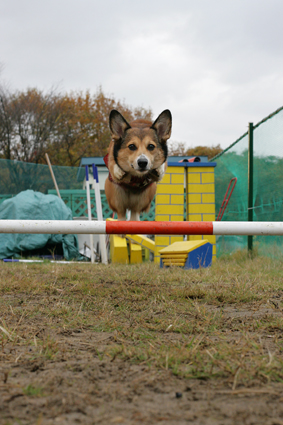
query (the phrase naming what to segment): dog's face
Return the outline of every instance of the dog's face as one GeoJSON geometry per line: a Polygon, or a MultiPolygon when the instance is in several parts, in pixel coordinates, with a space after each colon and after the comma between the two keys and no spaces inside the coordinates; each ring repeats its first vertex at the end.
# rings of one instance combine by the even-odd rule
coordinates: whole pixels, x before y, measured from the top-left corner
{"type": "Polygon", "coordinates": [[[166,110],[161,113],[154,123],[144,120],[138,120],[134,121],[129,124],[118,111],[112,110],[110,114],[110,128],[114,145],[113,153],[115,161],[123,171],[132,175],[140,176],[158,168],[167,160],[167,147],[166,143],[171,134],[172,120],[170,111],[166,110]]]}

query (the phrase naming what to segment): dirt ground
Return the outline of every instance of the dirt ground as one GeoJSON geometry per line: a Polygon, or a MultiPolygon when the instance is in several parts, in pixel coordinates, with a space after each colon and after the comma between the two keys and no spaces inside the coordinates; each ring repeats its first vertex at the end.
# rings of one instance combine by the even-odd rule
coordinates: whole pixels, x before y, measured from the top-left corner
{"type": "Polygon", "coordinates": [[[33,358],[33,347],[29,347],[25,350],[15,353],[11,345],[4,348],[10,360],[1,367],[2,376],[0,387],[0,424],[7,424],[127,424],[189,424],[252,424],[279,425],[283,424],[283,384],[278,383],[265,386],[256,386],[232,391],[225,381],[195,380],[178,378],[169,371],[153,370],[146,365],[133,365],[119,359],[99,360],[97,350],[101,351],[114,339],[111,333],[104,334],[78,330],[71,332],[63,332],[54,336],[54,340],[64,354],[54,361],[41,361],[33,358]],[[29,386],[31,381],[34,385],[25,394],[22,389],[29,386]],[[39,387],[43,391],[36,392],[39,387]]]}
{"type": "MultiPolygon", "coordinates": [[[[24,294],[16,290],[16,286],[7,288],[3,285],[1,310],[2,350],[0,346],[0,425],[33,424],[41,425],[62,424],[177,424],[216,425],[245,424],[283,425],[283,382],[279,379],[261,379],[259,371],[244,384],[237,380],[238,367],[233,376],[204,377],[192,378],[178,373],[165,362],[164,367],[146,360],[133,361],[125,352],[127,336],[122,330],[106,329],[95,330],[96,316],[91,325],[80,322],[79,326],[67,326],[61,312],[42,314],[43,310],[33,310],[37,304],[46,308],[47,298],[28,290],[24,294]],[[12,333],[11,329],[16,322],[16,332],[12,333]],[[23,303],[27,307],[22,310],[23,303]]],[[[251,342],[259,340],[266,356],[266,362],[272,363],[274,356],[281,353],[279,341],[282,333],[281,319],[282,315],[281,308],[277,308],[280,301],[281,293],[276,286],[276,299],[273,291],[272,303],[250,301],[246,303],[232,304],[221,301],[219,305],[206,303],[206,312],[213,317],[221,307],[223,323],[243,323],[250,333],[251,342]],[[254,339],[251,324],[259,323],[272,316],[273,325],[254,339]]],[[[208,352],[207,358],[213,351],[208,341],[226,338],[229,344],[240,344],[243,330],[239,327],[226,334],[218,330],[207,336],[207,342],[201,349],[208,352]]],[[[69,272],[64,269],[64,281],[60,287],[59,281],[60,273],[56,278],[56,292],[48,298],[50,305],[58,303],[69,272]]],[[[170,346],[185,338],[182,333],[162,332],[162,344],[170,346]]],[[[48,280],[48,271],[43,276],[36,267],[33,276],[35,282],[48,280]]],[[[18,270],[12,275],[5,269],[5,279],[23,279],[18,270]]],[[[106,272],[103,288],[110,285],[106,272]]],[[[73,277],[69,276],[71,288],[75,285],[73,277]]],[[[147,345],[159,344],[154,340],[148,340],[147,345]]],[[[206,286],[205,275],[201,283],[206,286]]],[[[117,299],[113,305],[117,307],[117,299]]]]}

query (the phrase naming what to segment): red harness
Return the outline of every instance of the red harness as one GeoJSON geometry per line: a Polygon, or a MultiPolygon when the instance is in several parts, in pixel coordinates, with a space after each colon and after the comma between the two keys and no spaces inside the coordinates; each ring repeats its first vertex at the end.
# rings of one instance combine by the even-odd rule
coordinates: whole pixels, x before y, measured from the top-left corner
{"type": "MultiPolygon", "coordinates": [[[[141,192],[148,188],[148,187],[154,183],[154,181],[151,177],[147,176],[142,177],[132,176],[130,182],[127,183],[123,182],[116,182],[115,183],[109,171],[108,179],[115,184],[120,186],[126,189],[130,189],[139,192],[141,192]]],[[[108,167],[109,154],[107,154],[103,159],[106,166],[108,167]]]]}

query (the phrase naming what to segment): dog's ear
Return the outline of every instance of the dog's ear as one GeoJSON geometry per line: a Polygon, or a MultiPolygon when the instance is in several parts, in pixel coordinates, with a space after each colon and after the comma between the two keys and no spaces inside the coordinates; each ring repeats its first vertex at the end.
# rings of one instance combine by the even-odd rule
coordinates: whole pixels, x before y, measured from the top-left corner
{"type": "Polygon", "coordinates": [[[167,109],[162,112],[154,122],[151,127],[152,128],[156,130],[157,134],[161,141],[161,142],[165,142],[169,139],[171,135],[172,121],[172,116],[170,110],[167,109]]]}
{"type": "Polygon", "coordinates": [[[109,122],[110,129],[113,136],[114,140],[119,140],[124,134],[127,129],[131,128],[131,127],[121,114],[116,110],[112,110],[110,113],[109,122]]]}

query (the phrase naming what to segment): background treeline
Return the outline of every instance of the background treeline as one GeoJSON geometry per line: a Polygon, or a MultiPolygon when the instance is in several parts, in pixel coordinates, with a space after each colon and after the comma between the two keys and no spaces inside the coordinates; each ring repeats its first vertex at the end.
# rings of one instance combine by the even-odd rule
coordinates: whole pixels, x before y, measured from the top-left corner
{"type": "MultiPolygon", "coordinates": [[[[44,156],[47,151],[53,165],[78,166],[82,157],[95,156],[105,156],[110,139],[110,134],[108,122],[111,109],[118,109],[128,121],[140,118],[152,120],[154,119],[151,109],[142,107],[131,107],[109,95],[105,95],[101,88],[94,94],[80,92],[76,93],[62,94],[54,90],[44,92],[34,88],[23,91],[16,91],[12,92],[0,86],[0,158],[40,164],[45,162],[44,156]]],[[[212,147],[199,147],[187,149],[184,143],[170,142],[170,155],[206,155],[210,158],[221,152],[220,146],[212,147]]]]}
{"type": "Polygon", "coordinates": [[[215,146],[199,146],[187,148],[185,144],[186,143],[180,142],[169,141],[169,155],[174,156],[207,156],[209,160],[213,158],[217,155],[220,154],[223,150],[220,146],[220,144],[219,144],[215,146]]]}
{"type": "Polygon", "coordinates": [[[29,89],[23,92],[16,92],[12,93],[2,88],[0,92],[0,158],[36,163],[45,163],[44,155],[46,151],[54,165],[77,166],[83,156],[105,156],[110,139],[110,134],[108,122],[111,109],[118,109],[129,121],[139,118],[152,119],[152,110],[141,107],[132,108],[110,96],[106,96],[100,88],[93,96],[89,92],[83,93],[59,94],[52,90],[47,93],[34,89],[29,89]]]}

